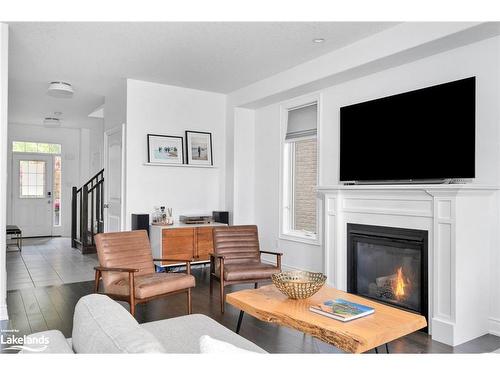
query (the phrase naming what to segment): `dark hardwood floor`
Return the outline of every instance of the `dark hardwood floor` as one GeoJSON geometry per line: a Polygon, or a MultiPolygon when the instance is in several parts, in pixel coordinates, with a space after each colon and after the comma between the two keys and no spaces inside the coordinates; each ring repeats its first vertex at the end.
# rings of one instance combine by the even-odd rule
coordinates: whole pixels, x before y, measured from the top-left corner
{"type": "MultiPolygon", "coordinates": [[[[9,291],[7,301],[10,320],[2,323],[0,328],[18,330],[17,335],[28,334],[49,329],[58,329],[67,337],[71,337],[74,307],[80,297],[93,292],[93,281],[9,291]]],[[[338,349],[297,331],[262,322],[245,314],[240,334],[271,353],[342,353],[338,349]]],[[[486,335],[454,348],[434,341],[426,333],[418,332],[388,344],[391,353],[478,353],[489,352],[500,348],[500,336],[486,335]]],[[[201,313],[209,316],[231,329],[235,328],[239,312],[227,304],[226,314],[220,314],[218,291],[214,287],[214,295],[209,297],[208,266],[192,270],[197,280],[197,285],[193,292],[193,313],[201,313]]],[[[159,300],[155,300],[137,307],[136,319],[141,323],[178,316],[186,314],[185,295],[182,294],[159,300]]],[[[231,290],[243,289],[247,286],[234,286],[231,290]]]]}

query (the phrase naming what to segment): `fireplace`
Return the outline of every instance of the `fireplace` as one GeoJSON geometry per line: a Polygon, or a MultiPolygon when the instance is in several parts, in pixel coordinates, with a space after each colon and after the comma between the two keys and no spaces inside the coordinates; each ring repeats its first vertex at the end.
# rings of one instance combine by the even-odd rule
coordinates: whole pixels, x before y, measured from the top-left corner
{"type": "Polygon", "coordinates": [[[427,318],[428,312],[427,262],[428,236],[427,231],[399,228],[354,224],[347,223],[347,259],[348,263],[347,282],[348,292],[365,297],[409,311],[421,314],[427,318]]]}

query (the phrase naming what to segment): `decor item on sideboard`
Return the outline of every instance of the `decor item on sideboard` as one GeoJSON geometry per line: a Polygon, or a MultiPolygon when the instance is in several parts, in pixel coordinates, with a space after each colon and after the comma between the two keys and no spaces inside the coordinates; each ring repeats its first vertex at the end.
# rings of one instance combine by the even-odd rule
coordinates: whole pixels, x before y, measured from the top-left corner
{"type": "Polygon", "coordinates": [[[326,283],[326,276],[322,273],[317,273],[306,271],[292,271],[288,272],[284,272],[273,274],[271,277],[274,284],[282,293],[293,299],[304,299],[310,297],[320,290],[320,288],[326,283]]]}
{"type": "Polygon", "coordinates": [[[212,142],[212,134],[207,132],[190,131],[186,131],[187,163],[187,164],[200,165],[213,165],[212,142]]]}
{"type": "Polygon", "coordinates": [[[160,208],[156,207],[154,208],[155,210],[153,214],[152,224],[155,225],[173,225],[174,223],[174,219],[172,215],[172,208],[165,208],[165,206],[161,206],[160,208]]]}
{"type": "Polygon", "coordinates": [[[184,155],[183,138],[178,136],[172,136],[152,134],[147,134],[148,156],[148,163],[169,164],[184,164],[184,155]]]}

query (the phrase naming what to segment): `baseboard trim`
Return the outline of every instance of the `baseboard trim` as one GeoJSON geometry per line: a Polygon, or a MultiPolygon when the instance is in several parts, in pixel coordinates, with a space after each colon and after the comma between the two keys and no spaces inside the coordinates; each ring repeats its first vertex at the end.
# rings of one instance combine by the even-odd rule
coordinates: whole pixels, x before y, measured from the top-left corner
{"type": "Polygon", "coordinates": [[[489,333],[498,336],[500,336],[500,319],[491,317],[487,320],[489,320],[489,325],[488,329],[489,333]]]}
{"type": "Polygon", "coordinates": [[[431,336],[433,340],[452,346],[458,345],[455,341],[454,330],[454,322],[446,321],[440,318],[431,318],[431,323],[432,329],[431,336]]]}

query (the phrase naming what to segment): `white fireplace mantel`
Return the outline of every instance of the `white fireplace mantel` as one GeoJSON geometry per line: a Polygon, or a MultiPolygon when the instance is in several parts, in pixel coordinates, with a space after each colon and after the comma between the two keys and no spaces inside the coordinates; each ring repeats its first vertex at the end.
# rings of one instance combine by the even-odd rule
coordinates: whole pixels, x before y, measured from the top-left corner
{"type": "Polygon", "coordinates": [[[346,224],[351,223],[426,230],[428,234],[429,291],[429,332],[435,340],[454,346],[488,333],[490,280],[489,260],[496,233],[496,208],[493,202],[500,187],[469,184],[431,184],[427,185],[339,185],[318,187],[317,192],[323,197],[325,269],[329,284],[341,290],[347,289],[347,251],[346,224]]]}

